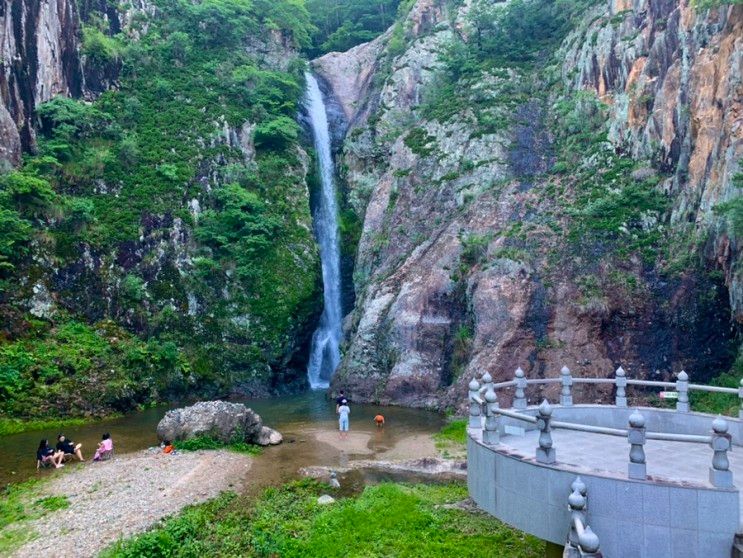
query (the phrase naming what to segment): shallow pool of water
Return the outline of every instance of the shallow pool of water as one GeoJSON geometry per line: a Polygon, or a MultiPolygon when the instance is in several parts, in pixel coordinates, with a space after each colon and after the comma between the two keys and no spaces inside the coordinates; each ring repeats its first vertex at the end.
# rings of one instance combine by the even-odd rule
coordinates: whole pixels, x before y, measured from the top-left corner
{"type": "MultiPolygon", "coordinates": [[[[265,424],[279,430],[284,436],[284,443],[278,446],[266,448],[249,471],[246,484],[249,492],[296,478],[299,468],[314,465],[343,467],[352,459],[382,459],[404,457],[418,457],[417,441],[439,430],[444,423],[443,416],[428,411],[395,407],[381,407],[373,405],[352,405],[351,430],[355,442],[338,440],[334,401],[327,399],[324,392],[310,392],[281,398],[241,401],[260,414],[265,424]],[[386,417],[386,426],[378,430],[372,419],[379,411],[386,417]]],[[[77,427],[66,428],[64,432],[67,437],[83,444],[84,457],[89,460],[103,432],[110,432],[118,454],[140,450],[157,444],[156,425],[168,409],[164,407],[149,409],[119,418],[77,427]]],[[[52,444],[56,443],[57,431],[35,431],[0,437],[0,483],[19,482],[37,475],[58,474],[53,470],[35,471],[35,451],[41,438],[48,437],[52,444]]],[[[422,453],[426,444],[420,444],[422,453]]]]}

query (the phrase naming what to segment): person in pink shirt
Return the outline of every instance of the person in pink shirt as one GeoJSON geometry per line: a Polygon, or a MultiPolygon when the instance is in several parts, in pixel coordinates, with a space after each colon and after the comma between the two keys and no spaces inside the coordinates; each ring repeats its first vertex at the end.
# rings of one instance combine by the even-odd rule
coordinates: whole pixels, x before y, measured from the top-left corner
{"type": "Polygon", "coordinates": [[[109,433],[105,433],[102,437],[102,441],[98,444],[98,448],[93,459],[95,461],[100,461],[106,454],[110,454],[113,450],[113,443],[109,433]]]}

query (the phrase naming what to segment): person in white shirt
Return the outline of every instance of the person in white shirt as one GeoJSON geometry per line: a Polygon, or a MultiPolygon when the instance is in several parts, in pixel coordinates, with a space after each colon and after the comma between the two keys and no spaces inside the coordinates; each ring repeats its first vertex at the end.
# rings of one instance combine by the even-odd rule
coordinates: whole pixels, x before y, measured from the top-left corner
{"type": "Polygon", "coordinates": [[[347,437],[347,433],[349,429],[349,419],[350,409],[347,400],[343,399],[337,411],[339,415],[339,426],[340,436],[342,439],[347,437]]]}

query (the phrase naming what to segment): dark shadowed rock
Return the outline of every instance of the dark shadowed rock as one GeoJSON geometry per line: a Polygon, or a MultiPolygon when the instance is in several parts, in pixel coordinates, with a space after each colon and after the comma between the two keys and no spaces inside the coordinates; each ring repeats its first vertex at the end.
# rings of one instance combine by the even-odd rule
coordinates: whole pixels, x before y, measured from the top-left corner
{"type": "Polygon", "coordinates": [[[176,441],[189,439],[201,436],[209,436],[226,443],[240,441],[262,445],[274,445],[282,442],[282,437],[280,433],[263,425],[261,417],[249,408],[240,403],[231,403],[219,401],[200,402],[192,406],[168,411],[157,427],[157,434],[159,439],[176,441]]]}

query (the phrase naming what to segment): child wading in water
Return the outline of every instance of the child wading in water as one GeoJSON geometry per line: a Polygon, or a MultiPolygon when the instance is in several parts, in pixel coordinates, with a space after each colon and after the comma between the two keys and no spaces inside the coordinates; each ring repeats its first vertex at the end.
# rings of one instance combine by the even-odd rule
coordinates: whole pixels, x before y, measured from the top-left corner
{"type": "Polygon", "coordinates": [[[349,419],[350,409],[347,400],[343,399],[338,407],[337,411],[339,415],[339,434],[341,439],[347,438],[347,433],[349,429],[349,419]]]}

